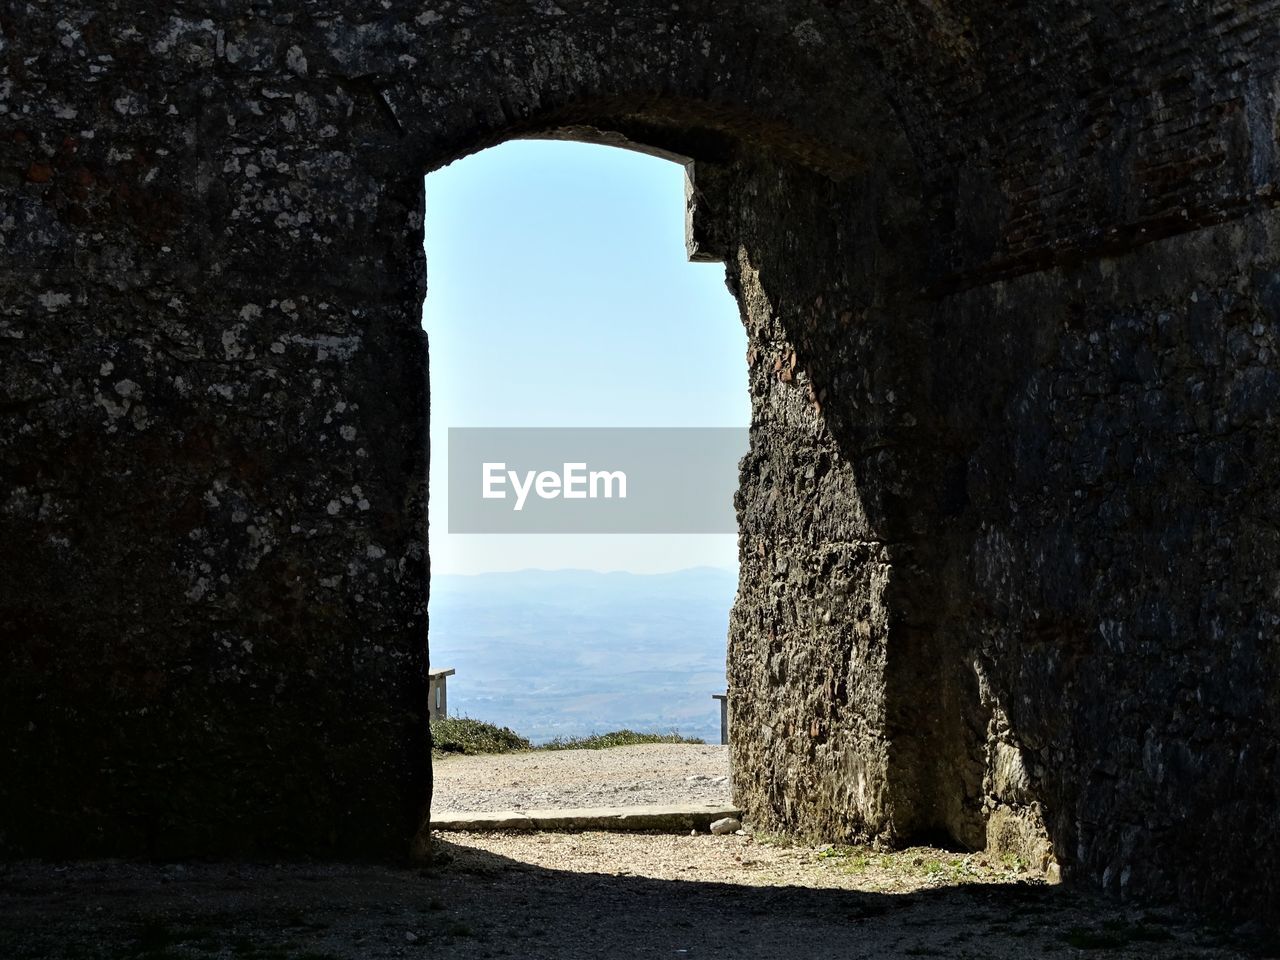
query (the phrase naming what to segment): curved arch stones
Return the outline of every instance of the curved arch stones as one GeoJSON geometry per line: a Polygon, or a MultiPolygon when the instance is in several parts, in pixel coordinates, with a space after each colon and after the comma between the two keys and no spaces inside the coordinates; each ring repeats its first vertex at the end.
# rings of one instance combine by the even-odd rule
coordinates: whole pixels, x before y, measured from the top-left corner
{"type": "Polygon", "coordinates": [[[1080,3],[737,2],[453,2],[181,4],[177,11],[125,0],[112,6],[26,4],[4,14],[0,341],[0,702],[0,850],[24,854],[301,852],[335,856],[403,853],[430,798],[425,732],[427,387],[421,335],[423,172],[508,137],[545,135],[622,141],[691,160],[691,255],[724,260],[749,333],[754,432],[739,491],[742,580],[728,645],[737,794],[757,824],[818,836],[936,837],[1008,850],[1121,895],[1165,896],[1244,913],[1277,901],[1275,873],[1246,868],[1277,856],[1277,430],[1277,43],[1270,2],[1223,7],[1080,3]]]}

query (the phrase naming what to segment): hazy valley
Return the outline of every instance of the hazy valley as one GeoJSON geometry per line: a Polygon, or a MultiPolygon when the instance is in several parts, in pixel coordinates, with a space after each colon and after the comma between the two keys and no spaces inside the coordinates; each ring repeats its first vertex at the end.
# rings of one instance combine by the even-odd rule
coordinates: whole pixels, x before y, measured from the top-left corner
{"type": "Polygon", "coordinates": [[[719,712],[711,694],[724,691],[726,631],[736,586],[736,572],[706,567],[661,574],[600,573],[572,570],[433,576],[430,633],[432,666],[454,667],[458,674],[449,680],[449,711],[509,726],[536,742],[627,727],[719,740],[719,712]]]}

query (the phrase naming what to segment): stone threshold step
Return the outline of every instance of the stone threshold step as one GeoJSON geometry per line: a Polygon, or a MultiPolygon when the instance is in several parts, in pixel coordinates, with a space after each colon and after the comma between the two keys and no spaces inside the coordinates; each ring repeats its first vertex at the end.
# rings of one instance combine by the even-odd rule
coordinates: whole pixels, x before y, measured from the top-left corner
{"type": "Polygon", "coordinates": [[[712,822],[726,817],[741,818],[743,812],[734,806],[689,804],[681,805],[586,808],[488,812],[441,812],[432,814],[430,826],[433,830],[474,832],[516,830],[559,831],[593,830],[606,831],[654,831],[684,832],[691,830],[706,831],[712,822]]]}

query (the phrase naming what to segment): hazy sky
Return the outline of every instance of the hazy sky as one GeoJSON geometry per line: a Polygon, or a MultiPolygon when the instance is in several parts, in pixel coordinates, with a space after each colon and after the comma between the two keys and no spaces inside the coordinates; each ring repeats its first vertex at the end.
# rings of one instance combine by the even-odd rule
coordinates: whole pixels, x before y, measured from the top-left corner
{"type": "Polygon", "coordinates": [[[529,568],[664,571],[699,565],[736,566],[735,536],[594,535],[563,536],[447,535],[446,434],[449,426],[745,426],[749,423],[744,333],[720,264],[689,264],[684,249],[684,173],[678,164],[615,148],[549,141],[514,141],[475,155],[428,176],[426,211],[428,286],[423,323],[430,337],[432,394],[431,553],[435,573],[468,573],[529,568]]]}

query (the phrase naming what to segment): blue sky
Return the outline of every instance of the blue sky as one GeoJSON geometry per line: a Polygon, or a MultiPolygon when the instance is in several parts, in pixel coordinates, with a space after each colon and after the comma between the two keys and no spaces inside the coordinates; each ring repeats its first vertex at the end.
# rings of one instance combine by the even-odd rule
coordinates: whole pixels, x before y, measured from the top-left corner
{"type": "Polygon", "coordinates": [[[435,573],[467,573],[528,568],[663,571],[699,565],[734,567],[737,559],[734,536],[585,535],[565,536],[450,535],[446,534],[446,430],[452,426],[747,426],[750,408],[746,385],[745,336],[720,264],[691,264],[684,255],[684,170],[675,163],[612,147],[551,141],[512,141],[455,163],[426,177],[426,243],[429,283],[422,324],[430,336],[432,396],[431,550],[435,573]]]}

